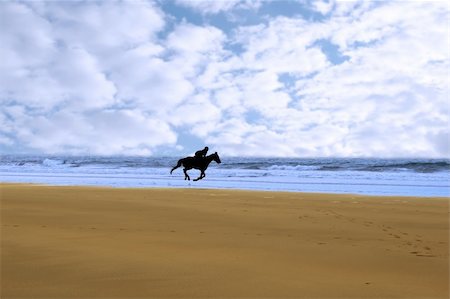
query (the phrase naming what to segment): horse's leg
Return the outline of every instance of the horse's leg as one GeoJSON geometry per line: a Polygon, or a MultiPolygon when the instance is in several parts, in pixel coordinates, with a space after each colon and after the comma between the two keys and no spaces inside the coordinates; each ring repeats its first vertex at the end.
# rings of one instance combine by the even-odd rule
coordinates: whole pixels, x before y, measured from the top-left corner
{"type": "Polygon", "coordinates": [[[185,180],[190,180],[190,178],[188,174],[187,173],[187,169],[185,168],[183,169],[185,176],[185,180]]]}
{"type": "Polygon", "coordinates": [[[197,181],[205,177],[205,175],[204,171],[201,171],[201,173],[199,177],[193,180],[196,181],[197,181]]]}

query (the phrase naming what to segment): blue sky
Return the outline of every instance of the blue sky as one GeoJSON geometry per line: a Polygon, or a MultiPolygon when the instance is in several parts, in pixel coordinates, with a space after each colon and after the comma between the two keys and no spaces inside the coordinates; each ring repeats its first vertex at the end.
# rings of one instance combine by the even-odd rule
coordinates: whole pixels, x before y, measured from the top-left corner
{"type": "Polygon", "coordinates": [[[224,155],[300,157],[450,157],[449,82],[449,26],[449,7],[445,1],[246,1],[161,0],[157,1],[0,1],[0,150],[4,153],[97,155],[189,155],[206,145],[224,155]]]}

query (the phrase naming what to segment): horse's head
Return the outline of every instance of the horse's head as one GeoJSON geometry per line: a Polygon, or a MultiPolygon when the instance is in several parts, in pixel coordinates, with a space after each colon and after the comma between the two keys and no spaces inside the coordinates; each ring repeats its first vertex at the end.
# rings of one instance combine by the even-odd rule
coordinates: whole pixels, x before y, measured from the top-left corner
{"type": "Polygon", "coordinates": [[[216,163],[220,164],[221,162],[220,158],[217,152],[216,151],[213,155],[213,159],[216,163]]]}

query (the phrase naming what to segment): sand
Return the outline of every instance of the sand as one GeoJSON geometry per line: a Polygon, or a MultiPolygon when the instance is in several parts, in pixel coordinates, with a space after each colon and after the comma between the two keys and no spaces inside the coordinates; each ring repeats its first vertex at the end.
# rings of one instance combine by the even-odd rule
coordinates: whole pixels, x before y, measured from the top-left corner
{"type": "Polygon", "coordinates": [[[191,298],[385,298],[449,298],[449,198],[380,197],[204,189],[121,189],[89,187],[60,187],[2,184],[0,188],[1,202],[1,298],[161,298],[168,297],[191,298]]]}

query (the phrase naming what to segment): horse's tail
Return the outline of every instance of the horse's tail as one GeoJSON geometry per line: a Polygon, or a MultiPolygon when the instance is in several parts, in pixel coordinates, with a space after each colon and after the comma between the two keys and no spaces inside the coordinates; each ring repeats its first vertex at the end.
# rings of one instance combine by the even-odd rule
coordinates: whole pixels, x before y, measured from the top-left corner
{"type": "Polygon", "coordinates": [[[174,170],[182,165],[183,159],[180,159],[175,167],[174,166],[170,172],[171,175],[174,170]]]}

